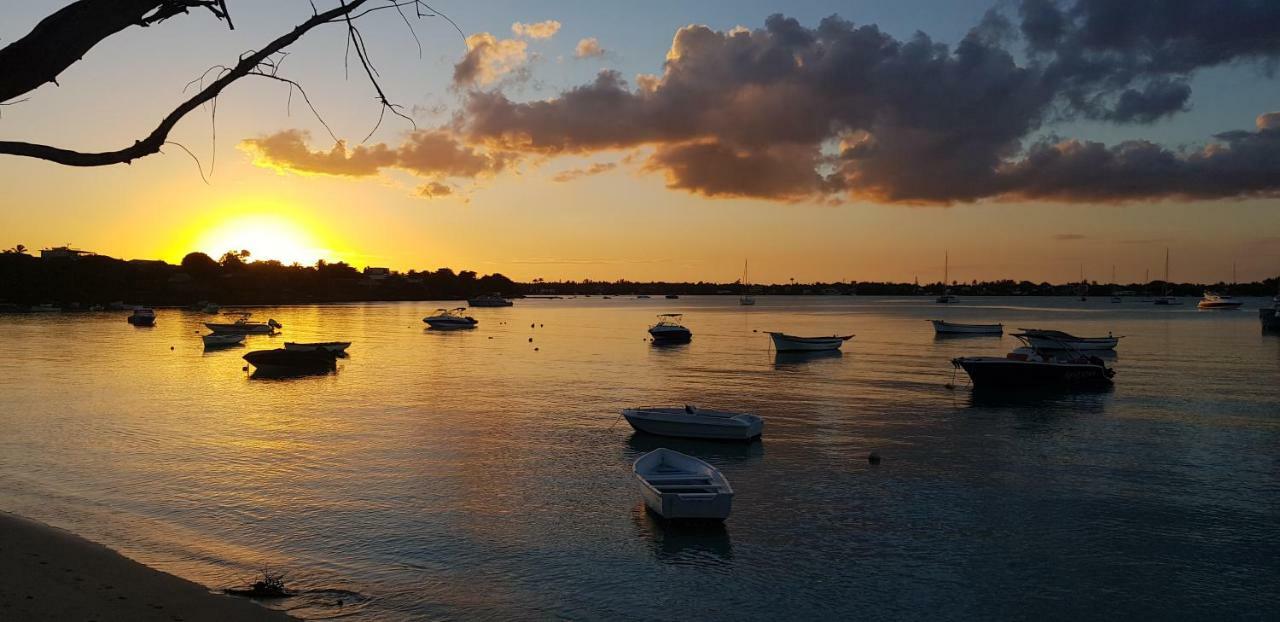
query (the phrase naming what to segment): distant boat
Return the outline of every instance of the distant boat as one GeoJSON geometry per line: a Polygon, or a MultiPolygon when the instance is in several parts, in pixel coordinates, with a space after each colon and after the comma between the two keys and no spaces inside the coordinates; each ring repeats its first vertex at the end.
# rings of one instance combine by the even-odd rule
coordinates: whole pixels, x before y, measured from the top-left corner
{"type": "Polygon", "coordinates": [[[245,338],[245,333],[213,333],[201,336],[203,343],[206,348],[217,347],[222,347],[241,344],[245,338]]]}
{"type": "Polygon", "coordinates": [[[205,326],[215,333],[265,334],[272,334],[283,326],[272,318],[265,322],[256,322],[250,321],[251,313],[243,313],[234,323],[205,323],[205,326]]]}
{"type": "Polygon", "coordinates": [[[329,342],[285,342],[283,347],[287,350],[298,351],[306,351],[323,350],[340,355],[345,354],[346,349],[351,345],[351,342],[333,341],[329,342]]]}
{"type": "Polygon", "coordinates": [[[1097,351],[1114,350],[1121,338],[1109,334],[1107,337],[1079,337],[1062,331],[1030,328],[1021,328],[1022,333],[1015,333],[1014,336],[1028,343],[1029,347],[1045,350],[1058,350],[1097,351]]]}
{"type": "Polygon", "coordinates": [[[463,307],[459,307],[454,309],[437,309],[433,315],[425,317],[422,321],[428,324],[431,328],[438,329],[461,329],[474,328],[478,323],[478,321],[464,313],[467,309],[463,307]]]}
{"type": "Polygon", "coordinates": [[[668,294],[664,296],[667,299],[678,299],[680,296],[676,294],[668,294]]]}
{"type": "Polygon", "coordinates": [[[778,332],[768,332],[773,342],[776,352],[795,352],[802,351],[809,352],[839,350],[844,342],[855,337],[851,334],[844,336],[800,337],[778,332]]]}
{"type": "Polygon", "coordinates": [[[1175,306],[1183,304],[1181,300],[1171,294],[1172,292],[1169,280],[1169,251],[1167,247],[1166,250],[1164,284],[1163,292],[1161,296],[1154,299],[1153,304],[1163,306],[1175,306]]]}
{"type": "Polygon", "coordinates": [[[1115,373],[1100,358],[1070,351],[1053,351],[1036,348],[1023,336],[1016,335],[1031,347],[1020,348],[1003,357],[984,356],[974,357],[961,357],[951,360],[954,367],[964,370],[969,376],[975,389],[999,388],[1009,390],[1039,390],[1069,387],[1109,386],[1115,373]]]}
{"type": "Polygon", "coordinates": [[[655,343],[683,343],[691,340],[692,334],[688,328],[682,325],[682,314],[669,313],[658,315],[659,321],[647,329],[655,343]]]}
{"type": "Polygon", "coordinates": [[[328,372],[336,369],[336,358],[333,353],[323,350],[297,351],[280,349],[252,351],[244,355],[243,359],[256,368],[257,372],[266,375],[287,375],[328,372]]]}
{"type": "Polygon", "coordinates": [[[999,335],[1003,333],[1003,324],[968,324],[949,322],[942,320],[930,320],[937,334],[958,334],[981,335],[999,335]]]}
{"type": "Polygon", "coordinates": [[[154,310],[150,308],[136,308],[133,312],[127,319],[128,323],[137,326],[153,326],[156,320],[156,316],[154,310]]]}
{"type": "Polygon", "coordinates": [[[56,305],[50,304],[38,304],[30,307],[29,312],[34,313],[57,313],[62,312],[62,308],[56,305]]]}
{"type": "Polygon", "coordinates": [[[208,303],[203,306],[202,311],[207,314],[216,314],[220,312],[220,306],[214,303],[208,303]]]}
{"type": "Polygon", "coordinates": [[[1197,305],[1198,309],[1211,310],[1233,310],[1238,309],[1245,303],[1234,299],[1231,295],[1222,294],[1206,291],[1197,305]]]}
{"type": "Polygon", "coordinates": [[[943,304],[960,303],[959,297],[949,293],[949,251],[944,254],[944,281],[943,279],[944,289],[943,294],[934,299],[936,303],[943,304]]]}
{"type": "Polygon", "coordinates": [[[638,295],[637,294],[636,299],[647,299],[652,298],[648,295],[642,295],[638,295]]]}
{"type": "Polygon", "coordinates": [[[1273,306],[1259,309],[1259,318],[1264,331],[1280,331],[1280,295],[1276,295],[1273,299],[1273,306]]]}
{"type": "Polygon", "coordinates": [[[750,440],[760,436],[763,429],[763,421],[758,415],[702,409],[687,405],[683,407],[648,407],[622,410],[622,415],[636,431],[655,435],[720,440],[750,440]]]}
{"type": "Polygon", "coordinates": [[[743,292],[739,300],[740,305],[745,306],[753,306],[756,302],[754,297],[750,293],[748,275],[748,265],[747,260],[744,260],[744,271],[741,286],[743,292]]]}
{"type": "Polygon", "coordinates": [[[633,471],[641,487],[641,495],[648,509],[665,519],[698,519],[725,520],[731,512],[734,493],[729,483],[718,469],[699,459],[665,448],[659,448],[643,455],[634,462],[633,471]]]}
{"type": "Polygon", "coordinates": [[[468,306],[473,307],[506,307],[513,306],[513,302],[496,294],[467,299],[468,306]]]}

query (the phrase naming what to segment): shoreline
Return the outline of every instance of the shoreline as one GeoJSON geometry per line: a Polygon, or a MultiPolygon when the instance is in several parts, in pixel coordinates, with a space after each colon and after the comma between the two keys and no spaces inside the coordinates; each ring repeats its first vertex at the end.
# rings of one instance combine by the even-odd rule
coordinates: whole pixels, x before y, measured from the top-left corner
{"type": "Polygon", "coordinates": [[[85,539],[73,533],[0,510],[0,619],[42,619],[119,620],[181,622],[235,620],[253,620],[285,622],[297,619],[284,612],[267,608],[249,600],[218,594],[201,585],[155,569],[128,558],[105,546],[85,539]]]}

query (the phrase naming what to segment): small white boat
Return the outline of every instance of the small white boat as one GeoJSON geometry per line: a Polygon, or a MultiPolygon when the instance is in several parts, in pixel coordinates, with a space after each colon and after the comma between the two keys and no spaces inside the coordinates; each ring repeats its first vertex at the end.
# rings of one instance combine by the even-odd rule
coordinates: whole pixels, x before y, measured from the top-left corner
{"type": "Polygon", "coordinates": [[[666,519],[700,519],[725,520],[731,512],[734,493],[729,483],[718,469],[699,459],[665,448],[660,448],[640,456],[633,465],[633,471],[640,485],[642,498],[649,510],[666,519]]]}
{"type": "Polygon", "coordinates": [[[513,306],[513,302],[504,298],[497,294],[482,296],[472,298],[467,300],[469,307],[508,307],[513,306]]]}
{"type": "Polygon", "coordinates": [[[128,323],[137,326],[153,326],[156,320],[156,316],[154,310],[150,308],[136,308],[133,312],[127,319],[128,323]]]}
{"type": "Polygon", "coordinates": [[[941,320],[930,320],[937,334],[968,334],[1001,335],[1003,332],[1003,324],[969,324],[949,322],[941,320]]]}
{"type": "Polygon", "coordinates": [[[683,407],[646,407],[622,410],[622,415],[636,431],[655,435],[720,440],[750,440],[761,436],[763,428],[763,418],[750,414],[702,409],[687,405],[683,407]]]}
{"type": "Polygon", "coordinates": [[[854,335],[821,337],[800,337],[778,332],[767,332],[772,339],[775,350],[779,352],[818,351],[839,350],[844,342],[854,337],[854,335]]]}
{"type": "Polygon", "coordinates": [[[1232,296],[1213,292],[1206,291],[1197,306],[1199,309],[1214,310],[1229,310],[1238,309],[1243,305],[1242,301],[1235,300],[1232,296]]]}
{"type": "Polygon", "coordinates": [[[352,342],[331,341],[333,342],[309,342],[305,343],[299,342],[285,342],[283,347],[287,350],[300,351],[307,351],[324,350],[336,354],[343,354],[352,342]]]}
{"type": "Polygon", "coordinates": [[[1107,337],[1080,337],[1061,331],[1054,330],[1021,328],[1022,333],[1015,333],[1014,336],[1024,340],[1032,348],[1039,350],[1057,350],[1098,351],[1113,350],[1118,344],[1120,338],[1109,334],[1107,337]]]}
{"type": "Polygon", "coordinates": [[[212,333],[202,336],[202,341],[206,347],[230,346],[243,343],[245,337],[245,333],[212,333]]]}
{"type": "Polygon", "coordinates": [[[426,317],[422,320],[432,328],[437,329],[465,329],[474,328],[478,323],[478,321],[464,313],[468,309],[461,307],[451,309],[437,309],[433,315],[426,317]]]}
{"type": "Polygon", "coordinates": [[[251,313],[244,313],[233,323],[205,323],[205,326],[215,333],[263,334],[272,334],[277,330],[283,326],[272,318],[265,322],[256,322],[250,321],[251,313]]]}
{"type": "Polygon", "coordinates": [[[658,322],[647,330],[655,342],[668,343],[674,343],[687,342],[691,340],[692,334],[690,330],[681,324],[682,314],[660,314],[658,322]]]}

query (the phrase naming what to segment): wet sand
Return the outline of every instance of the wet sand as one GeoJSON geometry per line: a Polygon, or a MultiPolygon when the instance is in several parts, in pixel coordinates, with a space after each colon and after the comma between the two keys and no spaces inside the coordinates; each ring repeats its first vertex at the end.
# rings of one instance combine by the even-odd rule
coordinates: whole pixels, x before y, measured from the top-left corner
{"type": "Polygon", "coordinates": [[[127,558],[106,547],[86,540],[71,533],[11,514],[0,512],[0,620],[159,621],[174,622],[241,620],[285,621],[295,619],[283,613],[267,609],[247,600],[212,593],[203,586],[151,568],[127,558]]]}

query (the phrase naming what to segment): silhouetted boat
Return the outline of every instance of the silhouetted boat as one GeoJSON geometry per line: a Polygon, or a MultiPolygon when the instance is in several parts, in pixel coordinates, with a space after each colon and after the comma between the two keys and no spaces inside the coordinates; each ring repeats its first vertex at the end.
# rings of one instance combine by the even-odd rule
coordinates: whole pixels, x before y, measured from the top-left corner
{"type": "Polygon", "coordinates": [[[513,302],[504,298],[497,294],[483,296],[467,299],[468,306],[473,307],[506,307],[513,306],[513,302]]]}
{"type": "Polygon", "coordinates": [[[647,329],[655,342],[675,343],[691,341],[692,334],[690,330],[681,324],[682,314],[659,314],[659,322],[647,329]]]}
{"type": "Polygon", "coordinates": [[[729,483],[718,469],[699,459],[665,448],[660,448],[643,455],[634,462],[633,471],[640,485],[642,498],[649,510],[666,519],[700,519],[725,520],[731,512],[734,493],[729,483]]]}
{"type": "Polygon", "coordinates": [[[678,299],[680,296],[676,294],[668,294],[664,296],[667,299],[678,299]]]}
{"type": "Polygon", "coordinates": [[[1172,295],[1172,290],[1169,285],[1169,250],[1166,248],[1165,268],[1164,283],[1162,295],[1154,299],[1153,304],[1163,306],[1177,306],[1183,304],[1181,300],[1172,295]]]}
{"type": "Polygon", "coordinates": [[[461,329],[474,328],[479,322],[470,316],[465,315],[466,308],[459,307],[452,309],[437,309],[435,314],[424,318],[423,321],[428,324],[431,328],[440,329],[461,329]]]}
{"type": "Polygon", "coordinates": [[[855,337],[851,334],[844,336],[800,337],[778,332],[767,332],[772,339],[776,352],[818,351],[838,350],[844,342],[855,337]]]}
{"type": "Polygon", "coordinates": [[[245,333],[214,333],[202,336],[203,343],[206,348],[215,347],[222,347],[241,344],[245,338],[245,333]]]}
{"type": "Polygon", "coordinates": [[[298,351],[305,351],[324,350],[336,354],[344,354],[346,350],[351,344],[351,342],[332,341],[330,342],[285,342],[283,347],[287,350],[298,351]]]}
{"type": "Polygon", "coordinates": [[[133,312],[127,319],[128,323],[137,326],[153,326],[156,320],[156,316],[154,310],[150,308],[136,308],[133,312]]]}
{"type": "Polygon", "coordinates": [[[750,440],[761,435],[764,421],[757,415],[702,409],[687,405],[683,407],[647,407],[623,410],[622,415],[636,431],[664,436],[722,440],[750,440]]]}
{"type": "Polygon", "coordinates": [[[61,307],[51,304],[38,304],[30,307],[29,310],[30,313],[59,313],[63,311],[61,307]]]}
{"type": "Polygon", "coordinates": [[[244,313],[233,323],[205,323],[205,326],[215,333],[263,334],[272,334],[277,330],[283,326],[272,318],[265,322],[256,322],[250,321],[251,314],[244,313]]]}
{"type": "Polygon", "coordinates": [[[1280,302],[1277,302],[1273,307],[1267,308],[1266,307],[1259,309],[1259,318],[1263,329],[1269,331],[1280,331],[1280,302]]]}
{"type": "Polygon", "coordinates": [[[1198,309],[1213,310],[1231,310],[1238,309],[1243,305],[1242,301],[1235,300],[1233,296],[1206,291],[1197,305],[1198,309]]]}
{"type": "Polygon", "coordinates": [[[636,299],[649,299],[652,298],[648,295],[638,295],[637,294],[636,299]]]}
{"type": "Polygon", "coordinates": [[[1074,350],[1078,351],[1101,350],[1113,350],[1118,344],[1120,337],[1109,335],[1105,337],[1079,337],[1062,331],[1030,328],[1019,328],[1024,332],[1012,334],[1024,341],[1032,348],[1051,350],[1074,350]]]}
{"type": "Polygon", "coordinates": [[[252,351],[242,357],[259,372],[265,375],[285,375],[326,372],[336,369],[336,358],[334,354],[325,350],[296,351],[279,348],[280,349],[252,351]]]}
{"type": "MultiPolygon", "coordinates": [[[[1096,356],[1088,356],[1075,351],[1047,350],[1031,347],[1017,349],[1004,357],[981,356],[977,357],[960,357],[952,360],[953,366],[964,370],[970,377],[975,389],[988,388],[1001,388],[1011,390],[1028,390],[1110,385],[1115,372],[1096,356]]],[[[1025,336],[1014,334],[1020,339],[1029,344],[1025,336]]]]}
{"type": "Polygon", "coordinates": [[[947,334],[1000,335],[1003,331],[1003,324],[968,324],[949,322],[941,320],[930,320],[937,334],[947,334]]]}
{"type": "Polygon", "coordinates": [[[948,304],[961,302],[959,297],[949,293],[949,252],[944,253],[944,278],[943,282],[944,288],[943,294],[936,298],[934,302],[941,304],[948,304]]]}
{"type": "Polygon", "coordinates": [[[755,298],[751,295],[748,278],[748,265],[747,260],[744,260],[744,271],[741,286],[743,292],[739,300],[740,305],[747,306],[755,305],[755,298]]]}

